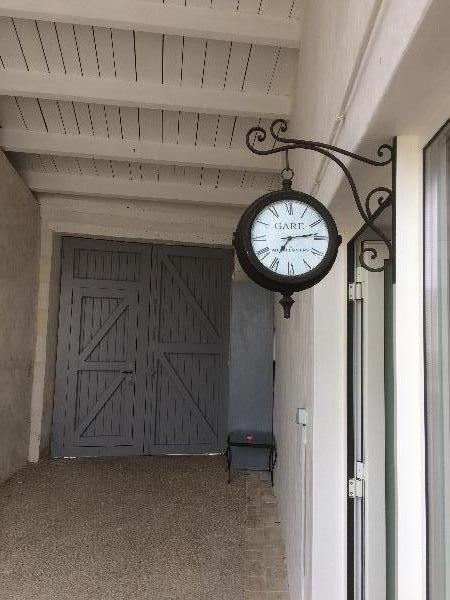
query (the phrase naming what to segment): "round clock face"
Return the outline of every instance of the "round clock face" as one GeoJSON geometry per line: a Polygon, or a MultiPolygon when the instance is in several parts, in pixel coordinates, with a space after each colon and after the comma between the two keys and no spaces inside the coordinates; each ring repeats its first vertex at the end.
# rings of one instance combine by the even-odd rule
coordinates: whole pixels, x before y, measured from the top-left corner
{"type": "Polygon", "coordinates": [[[251,279],[267,289],[285,294],[307,289],[318,283],[327,274],[334,264],[341,241],[333,217],[324,205],[312,196],[292,189],[288,184],[283,184],[284,189],[268,193],[254,201],[244,212],[240,219],[235,233],[233,242],[237,257],[243,269],[251,279]]]}
{"type": "Polygon", "coordinates": [[[250,230],[251,238],[251,246],[256,259],[267,269],[275,274],[290,278],[297,278],[308,273],[320,265],[326,256],[330,241],[330,235],[328,227],[322,215],[308,203],[299,200],[286,198],[269,204],[262,208],[255,216],[250,230]]]}

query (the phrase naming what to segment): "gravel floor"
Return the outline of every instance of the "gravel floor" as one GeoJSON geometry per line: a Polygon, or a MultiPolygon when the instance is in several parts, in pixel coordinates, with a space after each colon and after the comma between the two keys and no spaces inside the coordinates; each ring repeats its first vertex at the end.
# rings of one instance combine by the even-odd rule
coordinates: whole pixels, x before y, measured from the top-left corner
{"type": "Polygon", "coordinates": [[[223,457],[147,457],[141,458],[45,461],[35,466],[28,466],[0,487],[0,599],[8,600],[238,600],[246,595],[244,566],[246,526],[246,487],[244,474],[234,474],[231,485],[227,485],[226,465],[223,457]]]}

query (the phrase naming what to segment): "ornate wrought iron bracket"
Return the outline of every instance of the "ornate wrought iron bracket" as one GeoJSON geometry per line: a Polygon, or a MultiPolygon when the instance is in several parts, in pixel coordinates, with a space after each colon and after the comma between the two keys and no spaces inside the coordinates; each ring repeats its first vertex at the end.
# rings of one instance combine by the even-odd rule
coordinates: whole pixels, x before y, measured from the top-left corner
{"type": "MultiPolygon", "coordinates": [[[[305,149],[316,152],[328,158],[340,167],[347,179],[358,211],[365,224],[375,233],[377,237],[385,243],[388,251],[388,260],[394,261],[395,244],[380,229],[374,222],[382,210],[393,204],[395,197],[396,144],[394,139],[392,145],[384,144],[379,147],[377,154],[379,159],[372,159],[329,144],[313,141],[284,137],[280,134],[287,132],[287,122],[283,119],[276,119],[271,124],[269,130],[275,145],[269,149],[257,148],[256,143],[263,143],[267,138],[267,130],[260,126],[253,127],[246,133],[246,146],[254,153],[260,155],[268,155],[282,152],[286,152],[286,166],[281,173],[284,180],[292,179],[294,173],[289,166],[288,155],[289,150],[305,149]],[[342,155],[374,167],[384,167],[391,165],[392,182],[391,187],[379,186],[371,190],[363,202],[359,193],[354,179],[349,169],[338,155],[342,155]]],[[[374,261],[378,254],[376,248],[367,246],[362,249],[359,259],[361,266],[370,271],[377,272],[384,270],[384,263],[380,266],[373,266],[368,264],[365,257],[366,253],[370,256],[370,260],[374,261]]]]}

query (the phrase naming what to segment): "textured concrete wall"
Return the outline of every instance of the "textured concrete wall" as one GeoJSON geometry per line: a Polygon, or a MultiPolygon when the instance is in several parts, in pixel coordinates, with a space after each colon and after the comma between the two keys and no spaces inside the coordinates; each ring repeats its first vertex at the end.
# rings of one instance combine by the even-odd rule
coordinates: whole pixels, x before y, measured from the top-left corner
{"type": "Polygon", "coordinates": [[[29,456],[30,460],[37,461],[40,455],[44,454],[49,444],[51,429],[58,315],[60,258],[60,236],[66,234],[140,241],[160,241],[178,243],[230,246],[232,234],[242,209],[234,207],[183,205],[167,202],[130,201],[48,195],[40,195],[42,228],[39,285],[37,339],[35,353],[29,456]]]}
{"type": "Polygon", "coordinates": [[[39,208],[36,200],[10,165],[4,154],[0,151],[0,354],[0,480],[7,478],[26,462],[29,432],[31,390],[33,370],[33,356],[36,321],[36,304],[39,251],[39,208]]]}

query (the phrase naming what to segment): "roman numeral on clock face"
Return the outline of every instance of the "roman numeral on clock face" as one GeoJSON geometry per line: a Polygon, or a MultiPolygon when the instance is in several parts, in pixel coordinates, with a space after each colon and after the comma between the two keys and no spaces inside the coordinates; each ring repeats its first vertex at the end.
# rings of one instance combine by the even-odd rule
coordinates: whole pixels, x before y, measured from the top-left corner
{"type": "Polygon", "coordinates": [[[319,219],[314,222],[310,224],[310,227],[313,227],[319,224],[322,220],[323,219],[319,219]]]}
{"type": "Polygon", "coordinates": [[[265,241],[263,242],[267,241],[267,236],[265,235],[259,235],[261,236],[256,236],[252,237],[252,241],[261,241],[259,242],[265,241]]]}
{"type": "Polygon", "coordinates": [[[288,262],[288,275],[293,275],[295,274],[294,265],[290,262],[288,262]]]}
{"type": "Polygon", "coordinates": [[[314,248],[312,250],[311,248],[311,253],[317,256],[324,256],[324,253],[314,248]]]}
{"type": "Polygon", "coordinates": [[[326,240],[327,238],[326,236],[320,235],[315,235],[313,239],[316,240],[326,240]]]}
{"type": "Polygon", "coordinates": [[[293,214],[293,203],[291,202],[285,204],[286,210],[288,214],[288,215],[292,216],[293,214]]]}
{"type": "Polygon", "coordinates": [[[260,257],[261,260],[265,258],[269,255],[270,252],[269,247],[266,247],[262,249],[257,251],[257,256],[260,257]]]}
{"type": "Polygon", "coordinates": [[[268,206],[269,210],[274,216],[278,218],[279,216],[278,212],[277,211],[274,206],[268,206]]]}
{"type": "Polygon", "coordinates": [[[277,271],[279,264],[279,260],[277,256],[272,262],[270,265],[270,267],[272,270],[277,271]]]}

